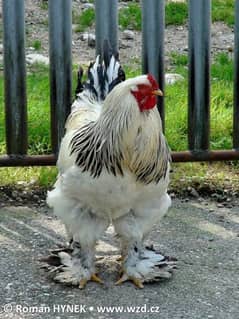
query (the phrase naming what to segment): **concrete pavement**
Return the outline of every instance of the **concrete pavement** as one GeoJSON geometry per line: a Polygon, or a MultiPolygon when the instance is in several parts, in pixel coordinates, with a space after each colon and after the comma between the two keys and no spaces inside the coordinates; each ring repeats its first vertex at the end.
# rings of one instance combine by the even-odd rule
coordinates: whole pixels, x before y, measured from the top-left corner
{"type": "Polygon", "coordinates": [[[48,249],[54,248],[60,243],[64,243],[64,230],[60,222],[53,217],[50,212],[42,213],[27,207],[6,207],[0,209],[0,319],[39,318],[43,319],[62,318],[137,318],[204,319],[210,318],[221,319],[239,319],[239,210],[237,206],[231,209],[223,208],[218,208],[216,203],[204,201],[191,201],[183,203],[175,199],[173,207],[164,219],[161,225],[155,228],[151,235],[151,242],[164,253],[178,258],[179,269],[175,273],[173,279],[157,284],[147,284],[143,290],[136,289],[130,282],[118,287],[113,284],[118,277],[117,270],[118,245],[111,227],[101,240],[97,248],[99,274],[105,281],[105,287],[90,282],[84,290],[63,286],[50,281],[43,270],[39,266],[38,258],[47,253],[48,249]]]}

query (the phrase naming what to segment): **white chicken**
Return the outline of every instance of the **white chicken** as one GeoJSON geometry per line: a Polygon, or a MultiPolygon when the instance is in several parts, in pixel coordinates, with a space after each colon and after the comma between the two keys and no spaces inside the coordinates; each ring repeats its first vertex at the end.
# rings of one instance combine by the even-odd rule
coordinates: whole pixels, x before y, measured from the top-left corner
{"type": "Polygon", "coordinates": [[[57,165],[59,170],[57,180],[52,191],[48,192],[47,202],[64,224],[71,244],[71,249],[56,252],[52,255],[54,262],[48,260],[49,264],[54,265],[54,279],[60,282],[75,285],[83,288],[89,280],[101,282],[100,278],[96,275],[94,264],[96,242],[111,223],[114,227],[121,240],[122,262],[122,275],[117,284],[121,283],[127,280],[132,280],[136,286],[142,288],[144,283],[171,277],[174,262],[150,248],[145,248],[143,242],[145,238],[155,224],[164,216],[171,204],[171,200],[167,192],[169,180],[170,160],[170,153],[162,129],[160,116],[156,106],[156,95],[163,95],[152,75],[142,75],[124,81],[125,75],[116,57],[108,52],[105,44],[103,59],[98,56],[94,64],[89,67],[87,83],[78,85],[81,92],[78,94],[66,123],[66,132],[61,144],[57,165]]]}

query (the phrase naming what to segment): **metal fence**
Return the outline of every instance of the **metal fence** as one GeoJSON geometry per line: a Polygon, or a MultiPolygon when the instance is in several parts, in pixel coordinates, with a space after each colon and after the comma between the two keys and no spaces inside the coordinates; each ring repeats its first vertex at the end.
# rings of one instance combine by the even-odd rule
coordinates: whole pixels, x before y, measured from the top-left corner
{"type": "MultiPolygon", "coordinates": [[[[72,61],[71,55],[72,31],[72,0],[48,0],[49,14],[49,36],[50,70],[51,137],[52,149],[52,155],[27,155],[27,108],[26,85],[25,44],[24,0],[3,0],[4,52],[5,106],[7,155],[0,156],[0,166],[54,165],[61,139],[64,133],[64,123],[69,112],[72,99],[71,95],[72,61]]],[[[233,129],[233,150],[210,150],[209,140],[210,128],[210,42],[211,0],[189,0],[189,48],[188,53],[189,57],[188,110],[188,133],[189,151],[173,152],[172,157],[174,162],[197,161],[230,160],[239,160],[239,0],[235,0],[235,65],[233,129]]],[[[165,0],[142,0],[142,73],[151,72],[157,79],[161,88],[164,89],[164,40],[165,0]]],[[[118,39],[117,33],[118,29],[118,0],[95,0],[96,16],[96,53],[99,53],[103,39],[108,39],[114,49],[117,49],[118,39]]],[[[162,97],[160,101],[160,112],[164,124],[164,102],[162,97]]]]}

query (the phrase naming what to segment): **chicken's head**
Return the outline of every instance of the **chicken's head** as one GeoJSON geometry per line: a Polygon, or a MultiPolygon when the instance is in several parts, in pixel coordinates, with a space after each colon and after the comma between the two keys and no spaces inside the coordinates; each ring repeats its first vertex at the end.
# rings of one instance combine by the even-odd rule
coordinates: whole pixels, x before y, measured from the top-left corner
{"type": "Polygon", "coordinates": [[[140,80],[138,84],[137,84],[131,89],[131,93],[135,98],[137,102],[139,108],[141,112],[154,108],[157,102],[156,97],[156,95],[161,96],[163,95],[162,91],[160,90],[157,82],[154,77],[150,74],[149,74],[145,76],[142,76],[142,83],[140,83],[140,80]]]}
{"type": "Polygon", "coordinates": [[[157,102],[156,96],[163,96],[162,92],[159,88],[158,84],[153,75],[149,74],[145,75],[142,75],[132,78],[126,80],[115,86],[113,90],[107,95],[104,105],[104,108],[106,112],[115,108],[115,112],[125,112],[128,114],[134,112],[138,113],[142,113],[152,110],[156,106],[157,102]]]}

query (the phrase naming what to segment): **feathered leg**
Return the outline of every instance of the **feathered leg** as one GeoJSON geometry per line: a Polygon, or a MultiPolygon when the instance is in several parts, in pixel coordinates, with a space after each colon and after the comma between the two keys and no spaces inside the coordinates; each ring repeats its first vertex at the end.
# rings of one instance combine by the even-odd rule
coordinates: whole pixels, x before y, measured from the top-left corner
{"type": "Polygon", "coordinates": [[[171,200],[167,193],[159,199],[150,202],[147,207],[137,207],[128,214],[114,221],[115,230],[120,236],[122,244],[122,258],[123,262],[122,267],[122,275],[116,284],[119,284],[127,280],[132,280],[137,287],[143,288],[143,283],[158,281],[164,278],[170,278],[172,274],[173,268],[175,268],[175,258],[174,260],[164,256],[157,252],[151,247],[144,247],[143,242],[145,237],[156,223],[164,216],[171,204],[171,200]]]}
{"type": "Polygon", "coordinates": [[[53,252],[53,254],[48,258],[44,258],[41,260],[48,264],[47,268],[50,272],[54,280],[61,283],[74,285],[80,288],[84,288],[87,282],[91,280],[102,283],[95,273],[94,258],[95,260],[95,246],[96,242],[107,227],[109,223],[107,219],[97,217],[92,211],[85,207],[82,207],[79,203],[72,199],[68,198],[61,193],[61,196],[54,190],[48,194],[48,203],[53,206],[55,214],[62,220],[66,227],[68,235],[72,237],[72,242],[69,248],[53,252]]]}

